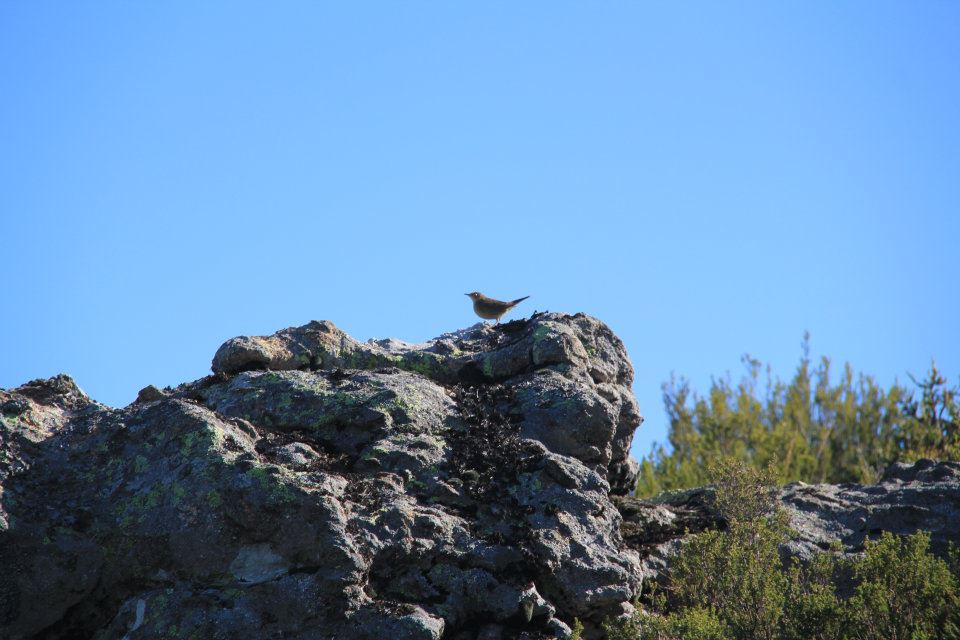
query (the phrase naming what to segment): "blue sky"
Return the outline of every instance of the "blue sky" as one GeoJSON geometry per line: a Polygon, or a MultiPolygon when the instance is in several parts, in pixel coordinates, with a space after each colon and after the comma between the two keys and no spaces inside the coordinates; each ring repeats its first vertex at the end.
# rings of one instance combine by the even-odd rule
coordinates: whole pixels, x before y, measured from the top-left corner
{"type": "Polygon", "coordinates": [[[924,371],[933,356],[954,384],[960,376],[960,257],[960,4],[954,2],[574,3],[231,3],[22,2],[0,3],[0,229],[4,250],[0,313],[0,388],[67,371],[96,399],[122,407],[146,384],[170,385],[204,376],[217,345],[233,335],[262,333],[327,318],[359,339],[391,336],[416,342],[475,322],[464,292],[476,289],[501,298],[532,296],[518,310],[584,311],[605,320],[623,339],[633,359],[644,424],[634,442],[639,455],[667,434],[659,387],[674,371],[705,392],[713,375],[740,374],[739,357],[748,352],[789,378],[798,360],[803,332],[810,330],[814,352],[875,375],[884,384],[924,371]]]}

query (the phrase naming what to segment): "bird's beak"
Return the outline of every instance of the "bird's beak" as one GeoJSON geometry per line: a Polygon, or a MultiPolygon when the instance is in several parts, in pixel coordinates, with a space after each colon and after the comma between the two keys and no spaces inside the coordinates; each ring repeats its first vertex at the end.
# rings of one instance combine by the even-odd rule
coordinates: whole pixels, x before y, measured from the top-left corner
{"type": "Polygon", "coordinates": [[[469,296],[470,294],[469,293],[465,293],[464,295],[469,296]]]}

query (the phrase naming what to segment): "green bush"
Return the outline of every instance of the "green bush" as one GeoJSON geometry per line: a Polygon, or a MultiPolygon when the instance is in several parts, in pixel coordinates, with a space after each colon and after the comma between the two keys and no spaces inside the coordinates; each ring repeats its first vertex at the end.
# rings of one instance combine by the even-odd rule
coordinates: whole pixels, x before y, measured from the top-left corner
{"type": "Polygon", "coordinates": [[[915,383],[920,396],[896,383],[885,391],[870,376],[856,375],[848,364],[834,381],[830,360],[824,357],[816,368],[811,365],[807,340],[797,372],[787,384],[772,377],[768,366],[765,387],[761,383],[761,363],[745,356],[746,374],[736,385],[727,377],[714,381],[705,397],[693,393],[686,381],[673,379],[662,388],[669,425],[670,452],[658,446],[642,461],[636,492],[640,497],[707,484],[709,464],[721,458],[730,457],[761,469],[775,460],[775,475],[780,484],[797,480],[808,482],[874,482],[891,462],[925,458],[960,460],[960,390],[950,387],[934,365],[923,380],[915,383]]]}
{"type": "Polygon", "coordinates": [[[842,631],[845,620],[843,602],[837,597],[834,582],[834,577],[837,571],[835,556],[840,550],[840,545],[836,542],[831,553],[816,554],[805,566],[795,558],[787,573],[783,615],[781,620],[782,636],[785,640],[830,640],[843,637],[842,631]]]}
{"type": "Polygon", "coordinates": [[[691,607],[679,612],[663,616],[653,615],[640,612],[623,623],[604,626],[610,640],[733,640],[737,637],[723,621],[709,609],[691,607]]]}
{"type": "Polygon", "coordinates": [[[778,551],[779,544],[787,540],[787,530],[782,512],[773,510],[772,467],[763,473],[733,459],[725,459],[708,469],[715,484],[715,505],[720,514],[728,523],[727,531],[707,531],[690,538],[670,567],[670,587],[673,604],[681,608],[714,612],[735,637],[745,637],[768,640],[776,637],[784,601],[786,582],[784,575],[778,569],[780,563],[778,551]]]}
{"type": "Polygon", "coordinates": [[[930,537],[928,533],[922,531],[901,539],[885,531],[878,541],[867,541],[864,555],[852,563],[853,573],[858,583],[854,594],[847,603],[847,623],[851,632],[849,637],[859,640],[930,640],[960,637],[956,609],[959,603],[957,579],[945,561],[931,555],[928,551],[930,537]]]}
{"type": "Polygon", "coordinates": [[[775,462],[764,473],[738,461],[727,459],[711,468],[716,488],[716,507],[729,524],[725,531],[707,531],[688,537],[670,564],[663,592],[653,592],[648,610],[606,627],[611,640],[709,640],[732,639],[789,640],[910,640],[958,639],[959,580],[955,569],[960,565],[960,552],[951,552],[951,564],[929,553],[929,534],[921,531],[903,538],[885,532],[878,541],[868,541],[862,554],[848,561],[839,561],[839,542],[804,565],[796,561],[784,568],[777,549],[791,536],[784,514],[773,507],[771,479],[775,462]],[[853,577],[855,590],[846,601],[837,595],[835,577],[841,574],[853,577]]]}
{"type": "Polygon", "coordinates": [[[707,471],[714,484],[714,505],[722,517],[728,521],[751,522],[764,517],[773,512],[776,501],[776,481],[775,460],[771,461],[765,469],[761,470],[754,468],[739,460],[732,458],[722,458],[707,467],[707,471]]]}

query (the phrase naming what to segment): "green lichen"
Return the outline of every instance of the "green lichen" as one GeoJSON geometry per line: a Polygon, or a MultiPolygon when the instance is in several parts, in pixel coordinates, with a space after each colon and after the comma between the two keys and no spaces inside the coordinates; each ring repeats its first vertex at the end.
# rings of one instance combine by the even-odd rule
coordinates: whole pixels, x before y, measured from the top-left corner
{"type": "Polygon", "coordinates": [[[549,327],[543,325],[539,325],[535,330],[532,337],[533,338],[534,346],[546,339],[552,332],[549,327]]]}
{"type": "Polygon", "coordinates": [[[118,474],[123,466],[125,461],[118,458],[111,458],[104,468],[106,477],[111,478],[118,474]]]}
{"type": "Polygon", "coordinates": [[[416,490],[425,490],[426,486],[424,482],[416,479],[411,479],[406,482],[406,486],[411,489],[416,490]]]}
{"type": "Polygon", "coordinates": [[[383,450],[378,448],[374,448],[374,449],[365,453],[360,459],[363,461],[369,462],[375,460],[379,460],[379,456],[386,455],[387,452],[383,450]]]}
{"type": "Polygon", "coordinates": [[[509,486],[508,491],[511,495],[516,495],[522,490],[535,493],[540,491],[543,487],[543,483],[539,474],[525,473],[519,476],[518,481],[518,485],[509,486]]]}
{"type": "Polygon", "coordinates": [[[146,493],[139,493],[120,503],[114,510],[115,514],[119,519],[119,526],[126,529],[136,523],[142,523],[145,519],[148,512],[159,507],[162,502],[165,491],[164,486],[158,484],[146,493]]]}
{"type": "Polygon", "coordinates": [[[181,458],[181,462],[186,461],[195,456],[200,452],[215,446],[222,437],[218,429],[209,424],[200,429],[186,433],[180,439],[180,447],[179,451],[181,458]]]}
{"type": "Polygon", "coordinates": [[[269,472],[267,468],[263,467],[254,467],[247,473],[267,494],[272,501],[282,503],[287,503],[294,502],[296,498],[293,491],[290,486],[283,482],[277,477],[269,472]]]}
{"type": "Polygon", "coordinates": [[[378,403],[377,398],[365,398],[343,391],[330,392],[328,390],[323,393],[323,407],[319,413],[314,409],[306,412],[298,418],[300,422],[308,424],[314,429],[322,429],[329,426],[338,424],[344,420],[344,415],[361,406],[376,408],[378,403]]]}
{"type": "Polygon", "coordinates": [[[199,439],[198,432],[189,432],[181,438],[180,454],[181,458],[188,458],[199,439]]]}
{"type": "Polygon", "coordinates": [[[152,490],[147,493],[144,501],[143,508],[148,509],[153,509],[158,507],[161,503],[164,492],[164,485],[157,485],[152,490]]]}
{"type": "Polygon", "coordinates": [[[495,376],[494,367],[492,358],[488,356],[484,357],[482,365],[482,372],[486,378],[494,378],[495,376]]]}
{"type": "Polygon", "coordinates": [[[392,357],[387,357],[381,358],[372,352],[358,351],[353,351],[349,353],[341,354],[341,358],[344,368],[368,370],[378,368],[382,366],[396,365],[399,363],[392,357]]]}
{"type": "Polygon", "coordinates": [[[413,351],[406,354],[398,366],[406,370],[417,373],[429,378],[435,378],[440,376],[443,371],[443,360],[436,354],[425,351],[413,351]]]}
{"type": "Polygon", "coordinates": [[[220,507],[223,503],[222,496],[215,490],[210,490],[206,495],[207,502],[210,507],[215,509],[220,507]]]}
{"type": "Polygon", "coordinates": [[[248,473],[253,479],[264,485],[269,484],[269,480],[272,475],[263,467],[253,467],[248,473]]]}
{"type": "Polygon", "coordinates": [[[174,482],[171,486],[171,504],[176,507],[182,500],[186,494],[186,490],[178,483],[174,482]]]}
{"type": "Polygon", "coordinates": [[[133,467],[134,472],[138,474],[143,473],[146,469],[148,465],[148,461],[147,458],[141,455],[137,455],[134,460],[133,467]]]}
{"type": "Polygon", "coordinates": [[[286,393],[280,393],[275,405],[276,409],[283,411],[288,411],[292,408],[294,403],[293,398],[290,394],[286,393]]]}

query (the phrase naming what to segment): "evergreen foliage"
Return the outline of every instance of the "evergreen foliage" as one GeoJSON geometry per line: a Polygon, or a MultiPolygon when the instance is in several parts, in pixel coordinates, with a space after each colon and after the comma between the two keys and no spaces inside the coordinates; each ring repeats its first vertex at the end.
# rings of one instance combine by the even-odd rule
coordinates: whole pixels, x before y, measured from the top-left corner
{"type": "Polygon", "coordinates": [[[728,376],[714,381],[705,397],[692,392],[687,381],[672,379],[662,387],[669,423],[670,453],[663,447],[656,448],[642,462],[636,491],[639,497],[708,484],[708,465],[723,457],[731,457],[759,469],[773,463],[778,484],[799,480],[812,483],[875,482],[890,463],[928,458],[947,460],[960,460],[960,391],[949,386],[934,364],[922,381],[913,380],[920,394],[896,383],[884,390],[872,377],[854,373],[849,363],[835,380],[830,359],[824,357],[815,368],[810,364],[808,335],[803,342],[803,355],[792,379],[786,383],[772,377],[767,366],[765,385],[761,385],[762,363],[745,355],[746,375],[735,385],[728,376]]]}
{"type": "Polygon", "coordinates": [[[843,637],[844,611],[841,600],[837,597],[833,580],[837,569],[835,557],[840,551],[840,545],[837,541],[830,553],[818,554],[805,566],[795,559],[787,572],[787,583],[782,621],[783,635],[784,640],[830,640],[843,637]]]}
{"type": "Polygon", "coordinates": [[[956,613],[960,601],[957,583],[946,562],[928,554],[930,535],[922,531],[903,540],[885,531],[878,541],[867,542],[864,556],[853,563],[853,572],[859,584],[847,607],[851,637],[860,640],[917,640],[945,638],[960,638],[956,613]]]}
{"type": "Polygon", "coordinates": [[[571,634],[568,640],[582,640],[582,635],[584,630],[584,626],[578,618],[574,618],[574,625],[571,631],[571,634]]]}

